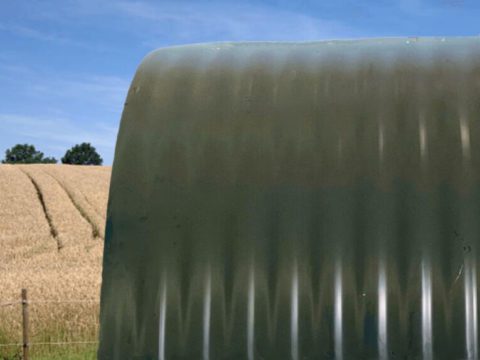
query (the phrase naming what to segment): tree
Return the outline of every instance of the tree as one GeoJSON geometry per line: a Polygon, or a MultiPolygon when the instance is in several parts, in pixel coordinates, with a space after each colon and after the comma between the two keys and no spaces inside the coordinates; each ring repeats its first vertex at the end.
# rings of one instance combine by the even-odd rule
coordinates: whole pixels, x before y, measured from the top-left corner
{"type": "Polygon", "coordinates": [[[1,163],[8,164],[22,164],[45,163],[55,163],[58,161],[52,157],[44,157],[44,153],[37,151],[33,145],[25,144],[18,144],[9,149],[7,149],[5,153],[5,158],[1,163]]]}
{"type": "Polygon", "coordinates": [[[63,164],[84,165],[101,165],[103,161],[99,154],[97,153],[95,148],[89,143],[82,143],[74,146],[69,150],[68,149],[64,156],[61,160],[63,164]]]}
{"type": "Polygon", "coordinates": [[[57,162],[57,160],[53,157],[46,157],[42,159],[42,163],[47,164],[56,164],[57,162]]]}

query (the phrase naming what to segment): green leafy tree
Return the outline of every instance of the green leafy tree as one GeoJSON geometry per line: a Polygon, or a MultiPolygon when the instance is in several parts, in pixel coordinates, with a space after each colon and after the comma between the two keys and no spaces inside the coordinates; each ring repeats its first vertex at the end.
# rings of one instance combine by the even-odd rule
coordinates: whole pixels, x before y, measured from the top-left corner
{"type": "Polygon", "coordinates": [[[5,153],[5,158],[1,163],[8,164],[23,164],[46,163],[56,163],[57,161],[54,157],[45,157],[44,159],[44,154],[41,152],[36,150],[34,146],[29,144],[18,144],[9,149],[7,149],[5,153]]]}
{"type": "Polygon", "coordinates": [[[62,163],[66,164],[81,165],[100,165],[104,162],[97,152],[95,148],[89,143],[82,143],[74,146],[64,154],[66,155],[61,159],[62,163]]]}
{"type": "Polygon", "coordinates": [[[53,164],[57,163],[57,160],[53,157],[46,157],[42,159],[42,163],[47,164],[53,164]]]}

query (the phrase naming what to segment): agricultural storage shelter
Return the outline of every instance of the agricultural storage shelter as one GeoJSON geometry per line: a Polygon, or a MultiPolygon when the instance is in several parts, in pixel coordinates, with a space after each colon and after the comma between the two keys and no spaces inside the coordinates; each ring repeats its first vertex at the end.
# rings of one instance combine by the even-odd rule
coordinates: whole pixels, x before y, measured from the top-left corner
{"type": "Polygon", "coordinates": [[[148,55],[139,67],[128,93],[117,142],[108,209],[101,307],[100,359],[294,359],[478,359],[478,320],[477,281],[480,227],[480,38],[417,38],[297,43],[215,43],[160,49],[148,55]]]}

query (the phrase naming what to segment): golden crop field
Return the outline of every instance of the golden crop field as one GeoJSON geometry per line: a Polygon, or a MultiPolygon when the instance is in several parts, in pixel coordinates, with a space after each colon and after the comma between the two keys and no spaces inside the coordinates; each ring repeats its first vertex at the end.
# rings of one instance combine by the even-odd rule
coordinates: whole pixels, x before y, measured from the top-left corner
{"type": "Polygon", "coordinates": [[[98,314],[105,218],[111,167],[55,165],[0,165],[0,343],[18,342],[21,338],[21,306],[5,304],[17,302],[22,288],[27,288],[30,302],[31,342],[95,340],[97,334],[98,314]]]}

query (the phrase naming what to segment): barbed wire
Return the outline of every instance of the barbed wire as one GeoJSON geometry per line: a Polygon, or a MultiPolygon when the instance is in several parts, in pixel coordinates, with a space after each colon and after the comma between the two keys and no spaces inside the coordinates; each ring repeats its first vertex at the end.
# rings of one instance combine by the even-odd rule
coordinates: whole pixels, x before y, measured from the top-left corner
{"type": "MultiPolygon", "coordinates": [[[[100,302],[99,300],[87,299],[78,299],[58,300],[54,300],[46,299],[44,300],[28,300],[27,302],[28,304],[41,303],[94,303],[99,304],[100,302]]],[[[15,305],[22,304],[22,301],[7,301],[3,302],[0,302],[0,307],[15,305]]]]}
{"type": "MultiPolygon", "coordinates": [[[[48,345],[60,345],[81,344],[97,344],[100,342],[96,341],[74,341],[72,342],[35,342],[26,344],[29,346],[48,345]]],[[[10,343],[8,344],[0,344],[0,347],[21,347],[25,345],[22,343],[10,343]]]]}
{"type": "Polygon", "coordinates": [[[79,344],[96,344],[100,343],[97,341],[74,341],[72,342],[43,342],[31,343],[27,344],[30,346],[41,345],[60,345],[79,344]]]}
{"type": "Polygon", "coordinates": [[[23,302],[21,301],[12,301],[8,302],[0,302],[0,307],[4,307],[14,305],[20,304],[23,302]]]}
{"type": "MultiPolygon", "coordinates": [[[[63,300],[45,299],[38,300],[30,300],[24,301],[20,300],[14,301],[0,301],[0,307],[4,307],[17,305],[28,304],[65,304],[74,303],[78,304],[82,303],[93,304],[98,304],[101,302],[99,300],[89,299],[67,299],[63,300]]],[[[40,346],[53,345],[53,346],[89,344],[98,344],[98,341],[72,341],[68,342],[56,341],[51,342],[34,342],[26,344],[20,343],[8,343],[0,344],[0,348],[12,347],[35,346],[40,346]]]]}
{"type": "Polygon", "coordinates": [[[95,303],[99,304],[100,302],[97,300],[31,300],[27,301],[29,304],[34,303],[95,303]]]}

